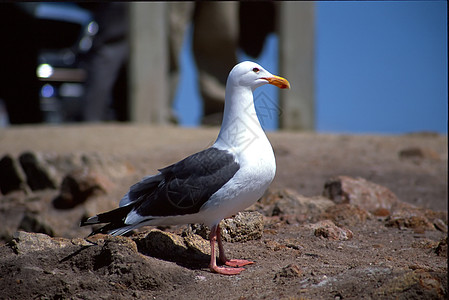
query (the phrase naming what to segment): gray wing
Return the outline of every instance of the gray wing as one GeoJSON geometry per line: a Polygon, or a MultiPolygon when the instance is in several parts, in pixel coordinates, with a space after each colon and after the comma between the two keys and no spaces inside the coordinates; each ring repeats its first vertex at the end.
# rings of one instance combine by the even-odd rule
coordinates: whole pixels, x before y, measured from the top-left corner
{"type": "Polygon", "coordinates": [[[142,181],[133,185],[128,193],[120,202],[120,206],[133,205],[133,210],[142,216],[168,216],[190,214],[198,212],[202,205],[218,190],[227,182],[231,179],[238,170],[240,166],[235,160],[233,155],[227,151],[212,147],[187,157],[179,162],[160,170],[159,174],[152,176],[145,177],[142,181]]]}

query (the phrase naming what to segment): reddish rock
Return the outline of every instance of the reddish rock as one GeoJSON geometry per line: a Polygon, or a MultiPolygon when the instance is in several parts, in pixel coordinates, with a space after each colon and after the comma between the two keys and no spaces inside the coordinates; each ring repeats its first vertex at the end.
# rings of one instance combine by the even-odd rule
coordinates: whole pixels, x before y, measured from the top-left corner
{"type": "Polygon", "coordinates": [[[62,182],[60,190],[60,195],[54,199],[53,204],[55,208],[64,209],[70,209],[86,201],[90,197],[106,193],[107,188],[110,184],[108,180],[93,172],[85,168],[82,168],[72,172],[65,176],[62,182]]]}
{"type": "Polygon", "coordinates": [[[299,277],[303,274],[303,272],[298,265],[294,264],[289,264],[276,273],[274,279],[276,282],[280,281],[282,282],[289,279],[299,277]]]}
{"type": "MultiPolygon", "coordinates": [[[[243,211],[230,218],[220,221],[221,235],[224,241],[229,242],[240,242],[261,239],[264,227],[263,217],[259,212],[243,211]]],[[[183,236],[187,236],[190,234],[196,234],[207,240],[209,239],[210,229],[202,224],[190,224],[183,232],[183,236]]]]}
{"type": "Polygon", "coordinates": [[[243,211],[236,214],[233,218],[229,218],[224,220],[220,222],[220,227],[222,231],[222,237],[224,241],[231,242],[239,242],[251,240],[256,240],[261,239],[263,232],[264,226],[263,221],[263,217],[260,213],[256,212],[243,211]]]}
{"type": "Polygon", "coordinates": [[[418,232],[422,232],[426,230],[435,230],[434,226],[426,217],[420,210],[414,209],[403,209],[397,211],[390,216],[386,220],[386,226],[392,227],[396,227],[400,229],[405,228],[411,228],[418,232]]]}
{"type": "Polygon", "coordinates": [[[253,207],[263,213],[264,215],[269,217],[274,216],[280,216],[284,219],[288,220],[289,223],[296,222],[311,221],[312,217],[324,212],[328,208],[334,205],[334,203],[325,197],[306,197],[299,194],[295,191],[290,189],[283,189],[281,190],[269,190],[253,207]]]}
{"type": "Polygon", "coordinates": [[[181,236],[173,233],[161,231],[157,229],[153,229],[145,235],[133,236],[133,239],[137,246],[138,251],[146,255],[177,262],[181,264],[195,264],[195,261],[207,261],[210,257],[210,247],[208,241],[195,234],[191,233],[181,236]]]}
{"type": "Polygon", "coordinates": [[[443,232],[447,232],[448,230],[447,222],[448,218],[447,211],[435,211],[428,209],[411,206],[410,207],[406,207],[408,211],[412,211],[416,213],[417,214],[424,215],[429,221],[431,223],[435,226],[435,228],[443,232]]]}
{"type": "Polygon", "coordinates": [[[411,228],[418,232],[423,232],[427,230],[433,230],[437,229],[443,232],[447,232],[447,212],[441,211],[435,211],[428,209],[416,207],[410,204],[402,202],[398,202],[394,209],[392,213],[386,220],[386,226],[391,226],[395,227],[402,228],[406,227],[411,228]]]}
{"type": "Polygon", "coordinates": [[[287,248],[287,246],[276,241],[270,240],[264,240],[264,243],[267,248],[272,251],[277,251],[282,250],[287,248]]]}
{"type": "Polygon", "coordinates": [[[382,209],[385,214],[385,210],[390,211],[395,204],[399,201],[396,195],[387,188],[368,181],[362,178],[353,178],[346,176],[338,176],[327,181],[324,186],[323,195],[337,203],[348,203],[359,207],[373,213],[382,209]]]}
{"type": "Polygon", "coordinates": [[[381,299],[447,299],[447,295],[446,288],[440,278],[433,272],[429,272],[422,269],[417,269],[403,274],[402,274],[391,279],[377,289],[377,297],[381,299]]]}
{"type": "Polygon", "coordinates": [[[437,218],[438,219],[434,219],[433,223],[436,229],[437,229],[443,232],[447,233],[448,231],[448,227],[446,223],[442,220],[437,218]]]}
{"type": "Polygon", "coordinates": [[[309,226],[314,230],[314,235],[317,236],[321,236],[328,239],[337,240],[342,240],[340,241],[348,240],[352,239],[353,235],[352,231],[346,228],[337,226],[330,220],[323,220],[309,226]]]}
{"type": "Polygon", "coordinates": [[[418,239],[420,240],[416,240],[411,244],[412,248],[427,249],[433,249],[437,247],[438,243],[436,241],[428,239],[418,239]]]}
{"type": "Polygon", "coordinates": [[[439,242],[436,248],[435,247],[435,252],[438,256],[447,257],[448,255],[447,237],[443,237],[439,242]]]}
{"type": "Polygon", "coordinates": [[[321,219],[329,219],[339,226],[351,226],[349,227],[355,226],[359,224],[365,223],[367,219],[371,218],[371,214],[365,210],[353,205],[347,204],[338,204],[328,208],[325,213],[321,215],[321,219]]]}
{"type": "Polygon", "coordinates": [[[182,237],[172,233],[162,231],[157,229],[153,229],[146,234],[143,238],[139,236],[133,238],[134,241],[139,249],[139,251],[145,254],[157,257],[166,258],[170,259],[176,256],[180,256],[184,254],[188,249],[182,237]]]}
{"type": "Polygon", "coordinates": [[[380,208],[376,209],[373,213],[372,211],[373,215],[380,217],[386,217],[390,215],[390,211],[387,209],[383,208],[380,208]]]}

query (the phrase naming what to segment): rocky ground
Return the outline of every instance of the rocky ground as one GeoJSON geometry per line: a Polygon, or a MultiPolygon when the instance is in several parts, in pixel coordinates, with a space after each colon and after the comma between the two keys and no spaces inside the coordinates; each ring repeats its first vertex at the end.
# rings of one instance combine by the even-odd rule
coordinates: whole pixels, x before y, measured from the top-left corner
{"type": "Polygon", "coordinates": [[[420,133],[397,136],[362,136],[283,132],[269,134],[277,159],[277,176],[266,195],[246,211],[222,223],[225,246],[229,257],[250,259],[255,262],[237,277],[212,274],[208,269],[209,245],[206,239],[208,229],[199,225],[144,228],[128,237],[93,236],[86,239],[92,228],[77,227],[81,219],[116,207],[119,200],[131,184],[163,167],[212,144],[218,129],[188,129],[111,124],[102,125],[15,127],[0,131],[0,292],[0,299],[223,299],[361,299],[445,299],[448,295],[447,258],[447,137],[431,133],[420,133]]]}

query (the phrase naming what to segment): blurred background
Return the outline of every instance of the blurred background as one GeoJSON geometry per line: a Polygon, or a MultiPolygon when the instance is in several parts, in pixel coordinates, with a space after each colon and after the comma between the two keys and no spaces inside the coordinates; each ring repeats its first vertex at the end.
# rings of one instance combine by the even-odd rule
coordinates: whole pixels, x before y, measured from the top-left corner
{"type": "Polygon", "coordinates": [[[29,123],[53,123],[123,121],[159,124],[177,124],[190,127],[220,124],[226,77],[233,65],[244,60],[254,60],[271,72],[287,78],[293,87],[290,91],[280,91],[271,85],[256,89],[255,101],[260,121],[265,129],[311,130],[319,132],[396,134],[428,131],[447,134],[448,107],[447,68],[447,1],[341,2],[320,2],[164,3],[0,3],[0,29],[2,36],[0,79],[0,126],[29,123]]]}

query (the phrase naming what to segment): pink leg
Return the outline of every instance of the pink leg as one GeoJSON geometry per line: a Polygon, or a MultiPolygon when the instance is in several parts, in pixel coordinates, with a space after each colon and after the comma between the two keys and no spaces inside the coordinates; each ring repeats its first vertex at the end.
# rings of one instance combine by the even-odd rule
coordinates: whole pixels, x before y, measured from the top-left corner
{"type": "Polygon", "coordinates": [[[221,231],[219,225],[217,225],[217,231],[216,229],[217,235],[217,240],[219,248],[219,258],[222,263],[229,266],[236,267],[241,267],[246,265],[253,264],[254,262],[246,260],[236,259],[228,259],[225,254],[222,241],[221,235],[221,231]]]}
{"type": "MultiPolygon", "coordinates": [[[[209,267],[211,271],[221,274],[228,275],[235,275],[239,274],[244,270],[246,269],[243,268],[236,268],[218,267],[216,263],[215,246],[215,241],[217,240],[217,236],[218,236],[218,240],[221,241],[220,233],[219,228],[218,226],[214,226],[211,228],[210,239],[211,255],[211,259],[209,267]]],[[[220,241],[219,243],[219,247],[220,259],[224,253],[223,248],[220,241]]]]}

